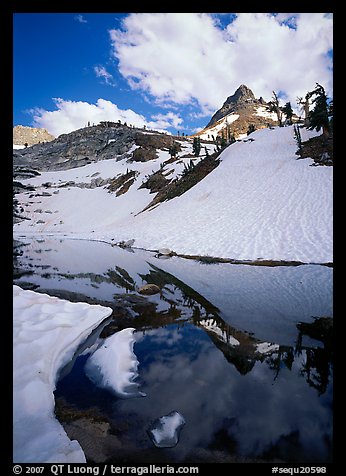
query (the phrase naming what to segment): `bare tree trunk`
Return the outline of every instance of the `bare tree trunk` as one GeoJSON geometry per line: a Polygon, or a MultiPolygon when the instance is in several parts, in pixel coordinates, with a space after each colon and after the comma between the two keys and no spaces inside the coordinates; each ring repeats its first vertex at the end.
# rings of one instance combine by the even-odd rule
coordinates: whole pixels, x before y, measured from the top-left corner
{"type": "Polygon", "coordinates": [[[324,126],[322,126],[322,129],[324,140],[328,140],[330,136],[330,132],[328,127],[324,126]]]}
{"type": "Polygon", "coordinates": [[[304,122],[305,127],[308,127],[310,125],[309,116],[309,102],[307,98],[306,99],[304,103],[304,111],[305,115],[304,122]]]}

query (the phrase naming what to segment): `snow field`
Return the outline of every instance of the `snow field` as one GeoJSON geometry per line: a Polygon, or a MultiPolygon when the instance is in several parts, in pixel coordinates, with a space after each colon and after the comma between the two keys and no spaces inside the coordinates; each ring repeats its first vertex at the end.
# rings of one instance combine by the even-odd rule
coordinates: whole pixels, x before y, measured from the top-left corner
{"type": "Polygon", "coordinates": [[[220,130],[224,128],[229,124],[229,125],[239,118],[239,114],[229,114],[223,118],[216,123],[213,127],[207,129],[206,133],[199,134],[199,137],[204,140],[212,140],[212,134],[216,137],[220,130]]]}
{"type": "MultiPolygon", "coordinates": [[[[76,233],[93,233],[97,231],[120,226],[124,222],[132,221],[132,218],[150,203],[154,196],[148,189],[138,189],[148,176],[160,169],[162,163],[170,158],[168,151],[158,150],[158,158],[147,162],[129,162],[125,159],[119,160],[115,158],[94,163],[79,168],[50,172],[43,172],[38,176],[21,180],[23,184],[38,187],[39,196],[30,197],[33,192],[25,192],[17,195],[19,201],[25,205],[25,216],[31,220],[15,225],[15,231],[49,233],[71,232],[76,233]],[[111,193],[104,187],[98,187],[93,189],[81,188],[72,185],[62,188],[57,188],[72,181],[76,183],[89,183],[96,178],[106,179],[119,176],[134,169],[137,173],[136,180],[126,193],[117,197],[115,193],[111,193]],[[51,182],[51,187],[40,190],[41,185],[47,182],[51,182]],[[51,196],[41,196],[42,192],[49,193],[51,196]]],[[[166,165],[161,169],[164,175],[170,180],[177,178],[183,171],[185,166],[192,160],[188,157],[178,158],[176,163],[166,165]]],[[[192,143],[185,141],[179,141],[182,146],[181,156],[192,153],[192,143]]],[[[203,152],[199,157],[193,160],[195,164],[203,158],[203,152]]],[[[213,151],[213,146],[207,145],[209,152],[213,151]]],[[[138,146],[134,146],[131,150],[132,151],[138,146]]]]}
{"type": "MultiPolygon", "coordinates": [[[[251,134],[253,141],[237,142],[225,149],[220,156],[221,164],[195,186],[180,196],[161,204],[153,209],[140,213],[155,196],[146,189],[137,190],[146,174],[158,170],[167,152],[161,151],[158,160],[128,165],[125,161],[113,162],[113,176],[135,166],[140,174],[135,182],[126,193],[118,197],[101,187],[94,189],[60,189],[60,193],[47,197],[38,196],[28,200],[28,192],[16,195],[22,203],[26,203],[27,215],[32,221],[24,221],[15,225],[15,233],[64,233],[77,238],[101,239],[112,242],[135,239],[134,246],[149,249],[169,248],[180,254],[206,255],[241,260],[255,260],[259,259],[297,261],[308,263],[324,263],[333,261],[332,214],[333,210],[332,167],[314,167],[311,159],[298,160],[297,149],[292,126],[272,129],[262,129],[251,134]],[[53,213],[35,213],[38,207],[44,210],[48,209],[53,213]]],[[[112,165],[110,160],[97,163],[71,171],[44,173],[39,177],[22,182],[36,184],[48,181],[55,174],[55,183],[68,175],[85,173],[81,170],[87,168],[89,175],[112,165]]],[[[166,173],[174,165],[174,173],[168,177],[176,176],[190,159],[186,157],[181,164],[168,164],[165,168],[166,173]]],[[[301,129],[302,139],[305,140],[317,134],[301,129]]],[[[182,154],[192,150],[190,143],[182,154]]]]}
{"type": "Polygon", "coordinates": [[[263,129],[252,134],[253,142],[237,142],[226,149],[220,156],[221,164],[198,184],[181,196],[162,204],[154,210],[137,215],[135,223],[121,229],[124,239],[136,238],[136,246],[152,249],[167,247],[179,253],[205,255],[244,260],[270,259],[275,260],[296,260],[308,263],[332,262],[332,167],[311,167],[312,159],[297,160],[296,145],[291,127],[273,129],[263,129]]]}

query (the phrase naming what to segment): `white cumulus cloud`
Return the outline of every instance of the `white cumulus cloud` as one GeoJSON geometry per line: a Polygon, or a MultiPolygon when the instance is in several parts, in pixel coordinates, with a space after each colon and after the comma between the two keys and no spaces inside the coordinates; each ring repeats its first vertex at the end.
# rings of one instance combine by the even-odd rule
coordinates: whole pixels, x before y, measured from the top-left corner
{"type": "Polygon", "coordinates": [[[332,48],[332,16],[321,13],[270,14],[266,13],[241,13],[224,28],[216,15],[201,13],[134,13],[125,17],[120,28],[109,31],[114,56],[118,61],[120,73],[125,77],[132,88],[148,93],[157,101],[184,104],[196,101],[203,113],[210,113],[219,108],[225,99],[235,91],[240,84],[245,84],[251,88],[257,97],[262,96],[269,101],[273,90],[281,91],[286,98],[294,103],[297,96],[305,95],[318,82],[324,86],[328,94],[332,94],[331,58],[327,54],[332,48]]]}
{"type": "Polygon", "coordinates": [[[129,125],[133,125],[137,127],[141,127],[145,126],[152,129],[161,130],[171,126],[176,127],[182,123],[182,119],[174,113],[170,112],[164,115],[160,114],[155,116],[150,120],[130,109],[122,110],[115,104],[110,101],[101,98],[96,101],[96,104],[91,104],[87,102],[66,100],[59,98],[54,99],[56,108],[52,111],[39,108],[33,109],[29,111],[33,117],[33,126],[38,127],[45,128],[56,137],[64,133],[68,133],[74,130],[85,127],[89,122],[96,125],[101,121],[125,122],[129,125]]]}
{"type": "Polygon", "coordinates": [[[161,129],[165,129],[171,127],[177,128],[182,127],[183,119],[178,115],[172,112],[169,112],[165,114],[157,114],[152,116],[153,122],[152,120],[149,124],[149,128],[152,123],[153,128],[154,127],[158,127],[161,129]]]}

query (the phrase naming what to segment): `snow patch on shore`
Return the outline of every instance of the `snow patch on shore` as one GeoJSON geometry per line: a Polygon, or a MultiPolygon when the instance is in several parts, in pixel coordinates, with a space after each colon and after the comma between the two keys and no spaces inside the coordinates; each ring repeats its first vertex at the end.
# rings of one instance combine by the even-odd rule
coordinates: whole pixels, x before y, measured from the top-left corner
{"type": "Polygon", "coordinates": [[[28,290],[24,290],[17,286],[13,286],[13,339],[13,363],[14,373],[13,377],[14,409],[13,420],[14,453],[13,461],[20,463],[85,463],[86,459],[82,449],[77,441],[71,441],[62,427],[55,417],[54,411],[55,403],[53,394],[59,370],[70,361],[79,345],[101,322],[111,314],[112,310],[106,307],[84,303],[74,303],[28,290]]]}

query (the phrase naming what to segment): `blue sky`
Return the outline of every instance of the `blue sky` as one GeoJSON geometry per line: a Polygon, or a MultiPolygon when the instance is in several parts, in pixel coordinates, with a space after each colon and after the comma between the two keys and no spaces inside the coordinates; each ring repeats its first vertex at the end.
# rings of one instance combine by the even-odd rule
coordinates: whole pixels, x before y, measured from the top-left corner
{"type": "Polygon", "coordinates": [[[77,13],[14,13],[13,81],[14,126],[19,124],[46,128],[55,136],[85,126],[88,121],[95,124],[102,120],[122,120],[135,125],[189,134],[205,126],[211,116],[242,83],[250,87],[256,96],[270,101],[272,91],[280,92],[283,102],[290,100],[296,107],[296,97],[305,95],[318,82],[326,88],[328,94],[332,97],[332,14],[315,13],[267,14],[263,13],[223,14],[197,13],[77,13]]]}

